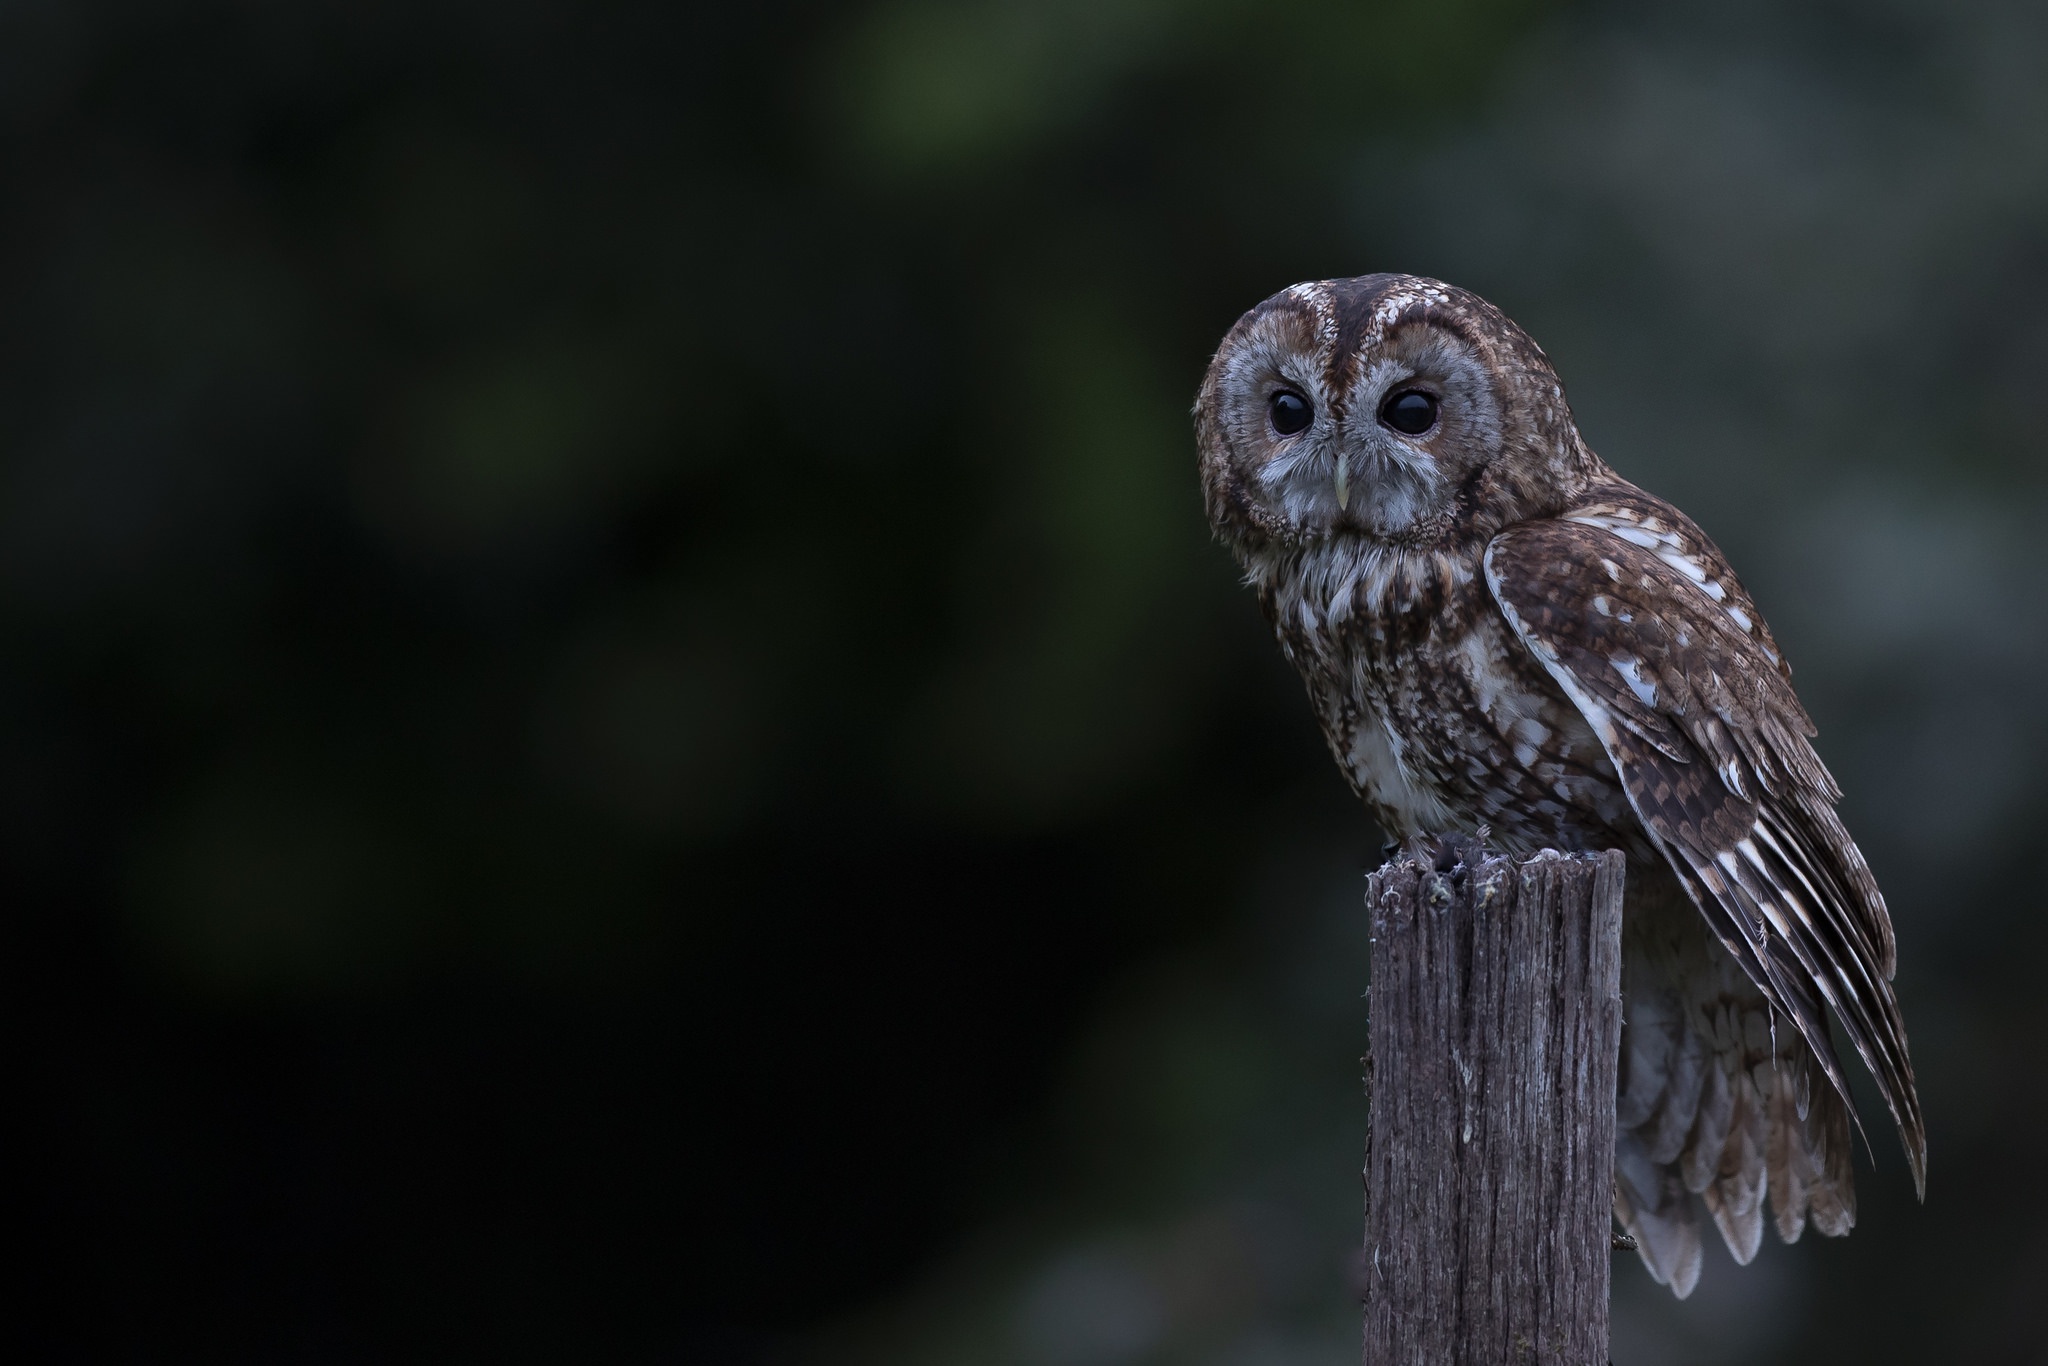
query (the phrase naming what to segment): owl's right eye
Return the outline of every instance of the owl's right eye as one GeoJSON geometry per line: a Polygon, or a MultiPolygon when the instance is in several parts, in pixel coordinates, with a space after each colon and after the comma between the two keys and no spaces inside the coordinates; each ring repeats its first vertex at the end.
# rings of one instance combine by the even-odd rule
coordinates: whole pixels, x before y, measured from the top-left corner
{"type": "Polygon", "coordinates": [[[1306,399],[1297,393],[1283,390],[1274,394],[1269,402],[1270,420],[1275,431],[1284,436],[1296,434],[1305,429],[1311,422],[1313,415],[1312,407],[1306,399]]]}

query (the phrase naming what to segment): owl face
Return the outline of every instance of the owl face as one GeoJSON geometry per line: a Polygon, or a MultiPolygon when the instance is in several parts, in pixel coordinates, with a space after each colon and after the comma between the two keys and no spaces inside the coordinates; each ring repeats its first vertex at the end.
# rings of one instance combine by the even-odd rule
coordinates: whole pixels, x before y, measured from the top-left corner
{"type": "Polygon", "coordinates": [[[1205,487],[1212,521],[1223,532],[1295,544],[1349,534],[1387,542],[1429,537],[1453,516],[1462,491],[1503,458],[1503,431],[1527,404],[1520,401],[1532,385],[1562,396],[1540,352],[1495,311],[1464,291],[1413,276],[1370,276],[1292,286],[1247,312],[1225,339],[1208,371],[1196,409],[1205,487]]]}

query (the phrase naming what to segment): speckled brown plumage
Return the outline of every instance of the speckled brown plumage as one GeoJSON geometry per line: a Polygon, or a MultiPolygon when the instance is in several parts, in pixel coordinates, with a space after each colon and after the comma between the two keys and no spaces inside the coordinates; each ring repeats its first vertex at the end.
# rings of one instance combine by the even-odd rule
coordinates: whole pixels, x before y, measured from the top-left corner
{"type": "Polygon", "coordinates": [[[1293,286],[1249,311],[1222,342],[1195,408],[1210,523],[1240,561],[1285,654],[1300,672],[1338,763],[1381,827],[1398,837],[1483,828],[1505,850],[1624,848],[1631,858],[1624,949],[1625,1024],[1615,1206],[1654,1275],[1686,1295],[1700,1272],[1696,1209],[1705,1208],[1739,1262],[1756,1253],[1767,1199],[1781,1236],[1846,1233],[1854,1221],[1847,1086],[1828,1033],[1829,1011],[1873,1074],[1898,1126],[1917,1187],[1924,1189],[1925,1138],[1892,977],[1896,951],[1882,895],[1833,807],[1841,793],[1810,744],[1814,731],[1765,622],[1714,544],[1684,514],[1621,479],[1584,445],[1550,363],[1521,329],[1476,295],[1419,277],[1385,275],[1293,286]],[[1430,400],[1430,427],[1397,430],[1381,405],[1410,390],[1430,400]],[[1278,393],[1298,396],[1311,416],[1303,430],[1282,434],[1271,406],[1278,393]]]}

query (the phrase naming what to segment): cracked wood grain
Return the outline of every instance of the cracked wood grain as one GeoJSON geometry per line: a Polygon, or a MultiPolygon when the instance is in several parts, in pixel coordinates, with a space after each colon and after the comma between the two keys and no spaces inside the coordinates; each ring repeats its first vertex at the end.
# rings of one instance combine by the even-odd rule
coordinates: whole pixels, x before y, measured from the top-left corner
{"type": "Polygon", "coordinates": [[[1547,851],[1524,861],[1488,856],[1469,840],[1448,840],[1386,865],[1370,877],[1368,899],[1373,939],[1370,999],[1371,1134],[1366,1167],[1365,1366],[1603,1366],[1607,1358],[1616,1083],[1621,1020],[1619,973],[1623,861],[1621,853],[1566,856],[1547,851]]]}

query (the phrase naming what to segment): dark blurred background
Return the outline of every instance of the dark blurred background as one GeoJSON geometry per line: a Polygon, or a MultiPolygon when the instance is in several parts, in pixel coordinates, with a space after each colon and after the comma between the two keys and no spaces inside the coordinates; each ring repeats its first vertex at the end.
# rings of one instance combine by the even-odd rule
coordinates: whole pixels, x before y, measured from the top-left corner
{"type": "Polygon", "coordinates": [[[19,1107],[9,1130],[25,1331],[48,1360],[814,1362],[1275,1366],[1354,1361],[1365,951],[1359,879],[1379,851],[1198,505],[1187,409],[1209,351],[1240,310],[1292,280],[1396,268],[1445,276],[1498,301],[1554,355],[1595,448],[1720,538],[1778,628],[1900,926],[1903,992],[1933,1136],[1929,1203],[1918,1207],[1878,1109],[1856,1236],[1776,1246],[1739,1272],[1719,1249],[1684,1306],[1617,1259],[1617,1363],[2048,1360],[2040,838],[2048,629],[2048,12],[1999,0],[1696,6],[1099,0],[570,6],[457,0],[41,4],[0,7],[0,878],[19,1107]]]}

